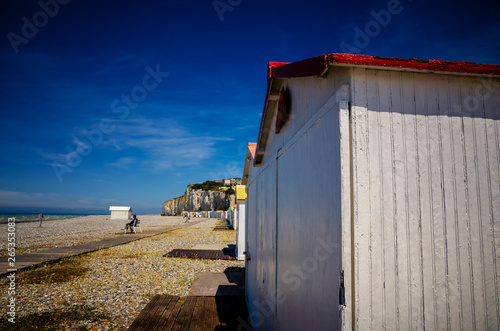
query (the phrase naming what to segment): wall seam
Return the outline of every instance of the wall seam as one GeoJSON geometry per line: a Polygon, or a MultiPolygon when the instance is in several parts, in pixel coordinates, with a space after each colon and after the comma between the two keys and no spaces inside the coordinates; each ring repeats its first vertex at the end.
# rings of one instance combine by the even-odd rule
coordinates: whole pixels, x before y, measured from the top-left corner
{"type": "MultiPolygon", "coordinates": [[[[407,272],[408,291],[407,295],[408,303],[408,307],[409,329],[413,331],[412,322],[413,322],[412,315],[412,298],[411,291],[412,285],[411,278],[412,274],[411,271],[412,269],[410,245],[410,235],[409,230],[410,226],[409,195],[408,197],[409,188],[408,184],[409,180],[408,171],[408,163],[407,140],[405,135],[406,129],[406,114],[404,100],[404,95],[403,88],[400,88],[400,95],[402,118],[402,131],[404,162],[405,193],[406,223],[406,255],[408,269],[407,272]]],[[[400,86],[404,86],[403,83],[403,78],[400,74],[400,86]]],[[[412,76],[413,79],[413,73],[412,76]]]]}
{"type": "MultiPolygon", "coordinates": [[[[461,265],[460,242],[460,231],[458,209],[457,173],[456,169],[456,165],[458,161],[455,154],[455,132],[453,124],[453,117],[449,115],[449,121],[448,121],[450,136],[451,136],[450,143],[451,156],[452,160],[451,165],[452,169],[452,174],[453,198],[454,214],[453,214],[455,226],[455,250],[456,254],[457,274],[456,276],[457,280],[457,289],[459,294],[458,298],[459,302],[459,324],[461,329],[463,329],[463,301],[461,287],[462,289],[461,265]]],[[[451,103],[450,93],[450,82],[448,85],[448,105],[452,104],[451,103]]]]}
{"type": "Polygon", "coordinates": [[[439,93],[439,88],[438,91],[438,102],[437,104],[438,108],[437,110],[439,115],[437,119],[438,129],[438,144],[439,152],[440,182],[440,187],[441,209],[443,225],[442,233],[444,246],[445,277],[445,294],[446,314],[446,318],[447,328],[449,331],[451,322],[450,320],[449,283],[449,263],[448,261],[449,257],[448,250],[447,229],[446,198],[445,185],[444,163],[443,150],[442,117],[445,111],[442,106],[440,102],[441,99],[439,93]]]}
{"type": "Polygon", "coordinates": [[[429,220],[431,240],[431,261],[432,279],[433,299],[432,297],[433,304],[434,328],[432,329],[437,329],[437,309],[436,286],[436,274],[435,255],[434,234],[433,213],[434,205],[433,198],[432,175],[432,163],[430,142],[429,125],[429,105],[430,101],[428,95],[428,89],[425,90],[426,96],[426,131],[427,153],[428,156],[427,161],[428,181],[429,189],[429,220]]]}
{"type": "Polygon", "coordinates": [[[395,285],[394,289],[395,293],[395,302],[396,312],[395,316],[396,320],[396,329],[399,329],[399,285],[398,244],[398,226],[397,222],[398,218],[396,186],[396,175],[395,152],[394,129],[394,115],[393,113],[394,107],[392,76],[392,72],[389,77],[391,77],[389,90],[390,96],[390,107],[389,111],[390,117],[390,133],[391,155],[391,160],[392,190],[393,208],[392,223],[394,235],[393,241],[394,249],[394,269],[395,285]]]}
{"type": "MultiPolygon", "coordinates": [[[[495,228],[494,221],[491,226],[492,228],[493,238],[494,258],[495,284],[496,296],[495,294],[496,302],[497,322],[497,326],[500,327],[500,308],[499,289],[499,285],[498,274],[497,270],[498,267],[496,263],[496,249],[495,228]]],[[[498,175],[500,176],[500,139],[498,131],[498,125],[499,121],[498,116],[500,112],[496,111],[497,116],[494,122],[494,132],[496,145],[497,167],[499,171],[498,175]]],[[[492,212],[492,221],[495,217],[492,212]]],[[[500,185],[500,179],[499,181],[499,187],[500,185]]],[[[500,217],[500,215],[497,216],[500,217]]]]}
{"type": "Polygon", "coordinates": [[[484,308],[485,329],[488,329],[487,304],[485,289],[486,284],[485,273],[484,243],[484,239],[482,225],[482,217],[481,194],[481,187],[479,171],[478,156],[478,149],[476,127],[476,118],[472,116],[472,135],[473,139],[474,159],[474,167],[477,186],[476,189],[476,194],[478,210],[477,210],[479,238],[479,247],[481,271],[481,277],[482,283],[481,290],[484,308]]]}
{"type": "Polygon", "coordinates": [[[352,305],[351,321],[352,331],[356,330],[355,317],[356,314],[355,311],[355,264],[354,229],[354,186],[353,159],[352,122],[352,107],[350,102],[348,103],[349,125],[349,146],[350,180],[350,192],[351,222],[350,221],[351,227],[351,297],[352,305]]]}

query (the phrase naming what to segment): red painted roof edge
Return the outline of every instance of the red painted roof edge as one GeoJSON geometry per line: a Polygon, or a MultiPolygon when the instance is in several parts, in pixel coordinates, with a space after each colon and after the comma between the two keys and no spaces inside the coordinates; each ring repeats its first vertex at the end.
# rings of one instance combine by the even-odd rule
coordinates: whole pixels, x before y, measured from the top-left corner
{"type": "MultiPolygon", "coordinates": [[[[327,70],[329,64],[343,64],[357,66],[370,66],[384,68],[396,68],[418,70],[436,72],[443,72],[467,74],[492,75],[500,75],[500,65],[477,64],[465,61],[460,62],[454,61],[406,59],[353,54],[332,53],[290,63],[286,62],[268,62],[268,83],[265,102],[259,132],[256,150],[259,150],[269,95],[273,79],[284,79],[289,78],[322,76],[327,70]]],[[[254,154],[254,165],[256,159],[254,154]]]]}
{"type": "Polygon", "coordinates": [[[243,172],[242,180],[242,184],[245,185],[247,184],[248,180],[250,165],[250,164],[254,164],[255,160],[255,154],[257,146],[257,143],[248,143],[247,148],[247,152],[245,158],[245,162],[243,172]]]}
{"type": "Polygon", "coordinates": [[[257,143],[248,143],[248,150],[249,150],[251,154],[253,159],[255,158],[256,149],[257,147],[257,143]]]}
{"type": "MultiPolygon", "coordinates": [[[[325,54],[320,56],[292,63],[286,62],[268,62],[268,81],[265,101],[259,130],[258,141],[256,147],[256,151],[258,150],[261,143],[261,138],[270,91],[272,85],[271,81],[274,79],[279,79],[299,77],[321,76],[325,73],[328,67],[327,57],[325,54]]],[[[254,164],[257,162],[254,154],[254,164]]]]}
{"type": "Polygon", "coordinates": [[[328,68],[328,64],[344,64],[360,66],[368,66],[392,68],[410,69],[426,71],[433,71],[442,72],[489,75],[500,75],[500,65],[478,64],[465,61],[461,61],[425,60],[394,58],[354,54],[332,53],[311,58],[291,63],[281,62],[269,62],[268,78],[292,78],[301,77],[322,76],[328,68]]]}
{"type": "Polygon", "coordinates": [[[289,64],[291,63],[287,62],[276,62],[270,61],[272,62],[268,62],[268,78],[270,78],[274,77],[274,72],[273,70],[274,68],[289,64]]]}
{"type": "Polygon", "coordinates": [[[276,78],[281,79],[285,78],[306,77],[313,77],[322,76],[326,71],[328,67],[327,54],[303,60],[291,63],[284,63],[281,65],[273,67],[273,73],[272,78],[276,78]]]}
{"type": "Polygon", "coordinates": [[[393,58],[373,56],[334,53],[327,55],[329,63],[349,64],[354,65],[382,67],[409,69],[428,71],[448,72],[472,74],[493,75],[500,75],[500,65],[477,64],[475,63],[464,61],[460,62],[456,61],[428,60],[393,58]]]}

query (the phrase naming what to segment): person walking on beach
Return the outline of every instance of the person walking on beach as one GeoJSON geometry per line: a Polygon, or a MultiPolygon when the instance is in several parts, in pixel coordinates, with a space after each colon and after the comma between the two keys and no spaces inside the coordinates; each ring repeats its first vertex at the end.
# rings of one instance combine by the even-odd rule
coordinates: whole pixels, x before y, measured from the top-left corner
{"type": "Polygon", "coordinates": [[[39,213],[39,222],[40,222],[39,226],[42,227],[42,221],[44,217],[42,213],[39,213]]]}

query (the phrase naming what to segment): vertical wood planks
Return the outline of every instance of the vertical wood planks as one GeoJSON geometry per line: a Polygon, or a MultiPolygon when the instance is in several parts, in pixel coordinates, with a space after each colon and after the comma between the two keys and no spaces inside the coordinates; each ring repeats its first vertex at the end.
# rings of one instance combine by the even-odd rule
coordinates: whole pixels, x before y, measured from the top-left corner
{"type": "MultiPolygon", "coordinates": [[[[468,206],[468,216],[471,246],[471,262],[472,268],[470,276],[473,288],[472,299],[474,325],[478,330],[485,329],[486,324],[485,315],[486,310],[485,303],[485,298],[482,277],[483,264],[482,257],[481,244],[480,217],[481,213],[480,206],[480,186],[478,180],[477,147],[476,118],[471,117],[471,113],[467,114],[465,113],[463,118],[466,171],[467,198],[466,202],[468,206]]],[[[461,77],[462,92],[464,100],[474,92],[467,80],[461,77]]],[[[464,102],[464,109],[466,107],[464,102]]]]}
{"type": "Polygon", "coordinates": [[[353,117],[352,125],[353,175],[354,268],[355,278],[356,328],[367,329],[498,329],[500,322],[499,289],[500,237],[500,143],[498,82],[494,81],[487,87],[484,80],[471,77],[361,69],[353,71],[352,85],[353,117]],[[478,96],[479,87],[484,93],[478,96]]]}
{"type": "MultiPolygon", "coordinates": [[[[422,240],[420,222],[421,221],[419,197],[420,192],[419,187],[419,181],[417,123],[414,75],[411,75],[402,87],[402,110],[403,116],[402,134],[405,162],[405,192],[405,196],[406,222],[405,226],[407,242],[405,246],[406,252],[405,258],[408,264],[408,283],[409,327],[413,330],[423,330],[423,308],[424,304],[422,294],[423,287],[421,269],[422,264],[421,257],[421,246],[422,240]],[[415,196],[415,200],[410,198],[415,196]]],[[[403,83],[403,76],[401,82],[403,83]]]]}
{"type": "Polygon", "coordinates": [[[450,165],[446,170],[445,177],[450,178],[449,185],[451,192],[447,198],[447,204],[453,208],[447,208],[448,214],[448,224],[449,252],[453,252],[449,258],[449,275],[450,285],[449,290],[450,296],[451,316],[450,320],[452,329],[460,329],[461,327],[466,330],[472,329],[470,310],[470,302],[466,299],[470,297],[470,283],[468,280],[468,275],[470,270],[468,260],[468,245],[467,224],[464,219],[467,212],[463,202],[466,200],[465,193],[465,170],[463,146],[462,114],[456,112],[455,108],[456,101],[460,99],[460,82],[456,79],[448,78],[448,124],[449,144],[443,146],[445,153],[449,153],[450,165]]]}
{"type": "MultiPolygon", "coordinates": [[[[368,170],[369,165],[368,150],[368,140],[367,113],[365,110],[367,106],[366,93],[366,81],[364,69],[354,69],[354,76],[357,81],[352,85],[353,100],[356,100],[352,107],[353,135],[353,172],[352,176],[357,184],[354,188],[354,200],[355,206],[354,211],[355,215],[354,222],[354,226],[355,266],[358,271],[355,275],[356,279],[365,274],[371,274],[370,251],[369,252],[370,240],[370,204],[368,170]]],[[[357,298],[355,305],[357,326],[361,329],[369,329],[372,303],[370,281],[357,281],[356,291],[361,295],[357,298]]]]}
{"type": "MultiPolygon", "coordinates": [[[[383,223],[383,217],[381,207],[379,201],[382,194],[380,184],[382,181],[380,177],[381,171],[381,156],[379,152],[380,140],[379,119],[378,112],[367,112],[368,144],[367,152],[369,161],[368,165],[369,185],[370,219],[370,249],[371,271],[372,278],[370,280],[371,296],[370,306],[380,306],[384,304],[383,253],[383,238],[378,234],[383,223]]],[[[368,103],[375,106],[378,110],[379,102],[379,84],[377,71],[366,71],[366,77],[367,81],[366,90],[368,103]]],[[[383,325],[384,317],[384,309],[381,314],[377,309],[372,309],[371,314],[371,328],[377,328],[383,325]]]]}
{"type": "Polygon", "coordinates": [[[380,234],[382,243],[383,283],[384,293],[383,297],[384,301],[384,310],[383,314],[384,318],[383,325],[387,330],[392,330],[396,329],[397,323],[396,318],[397,300],[395,260],[396,255],[395,252],[394,240],[395,236],[393,220],[394,202],[393,180],[392,171],[388,172],[387,169],[392,169],[393,162],[393,158],[391,138],[391,123],[390,76],[390,72],[382,71],[378,74],[379,78],[379,110],[378,114],[379,122],[379,139],[380,143],[379,150],[380,165],[379,176],[381,180],[380,186],[381,198],[379,202],[381,206],[381,221],[382,225],[380,234]]]}
{"type": "Polygon", "coordinates": [[[489,197],[490,212],[489,227],[487,234],[489,244],[485,249],[490,257],[489,261],[493,266],[494,271],[486,275],[489,277],[487,286],[491,290],[488,292],[490,300],[488,314],[489,323],[492,329],[500,329],[500,312],[499,285],[500,277],[499,273],[500,263],[500,224],[497,223],[500,218],[500,135],[499,137],[500,116],[499,107],[492,96],[492,91],[500,89],[500,83],[494,84],[491,78],[481,78],[478,83],[485,88],[482,94],[485,111],[487,140],[488,148],[488,168],[490,172],[489,187],[490,192],[489,197]]]}
{"type": "Polygon", "coordinates": [[[352,256],[353,251],[351,238],[352,234],[351,229],[351,209],[352,205],[351,198],[351,156],[350,111],[347,102],[341,102],[339,114],[340,136],[341,177],[341,225],[342,231],[341,235],[342,241],[342,268],[344,272],[345,300],[345,306],[342,311],[342,331],[353,330],[353,321],[354,313],[352,303],[354,299],[352,295],[354,290],[352,281],[353,274],[352,265],[353,261],[352,256]]]}
{"type": "Polygon", "coordinates": [[[395,203],[393,213],[393,224],[396,237],[394,241],[395,249],[396,287],[397,322],[396,327],[400,328],[401,322],[404,325],[410,321],[409,312],[409,285],[408,283],[409,263],[407,254],[408,250],[407,225],[407,214],[406,209],[407,205],[406,174],[406,163],[404,131],[403,85],[401,72],[390,72],[391,118],[391,141],[393,157],[392,171],[393,179],[393,198],[395,203]]]}

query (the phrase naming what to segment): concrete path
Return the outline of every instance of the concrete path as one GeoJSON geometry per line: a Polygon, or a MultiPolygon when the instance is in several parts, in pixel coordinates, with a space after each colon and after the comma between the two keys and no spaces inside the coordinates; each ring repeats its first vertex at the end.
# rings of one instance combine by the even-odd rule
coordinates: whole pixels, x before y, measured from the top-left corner
{"type": "Polygon", "coordinates": [[[245,268],[227,268],[229,269],[222,273],[197,273],[190,290],[188,296],[245,296],[245,268]]]}
{"type": "Polygon", "coordinates": [[[71,256],[84,254],[111,247],[126,244],[141,239],[153,236],[177,229],[191,226],[206,220],[200,220],[160,229],[146,231],[133,234],[127,233],[122,233],[114,237],[95,242],[86,243],[78,245],[66,247],[61,247],[38,251],[30,253],[15,255],[15,262],[13,265],[9,263],[8,257],[4,257],[0,258],[0,276],[4,276],[11,272],[18,271],[27,267],[41,263],[59,259],[71,256]]]}

